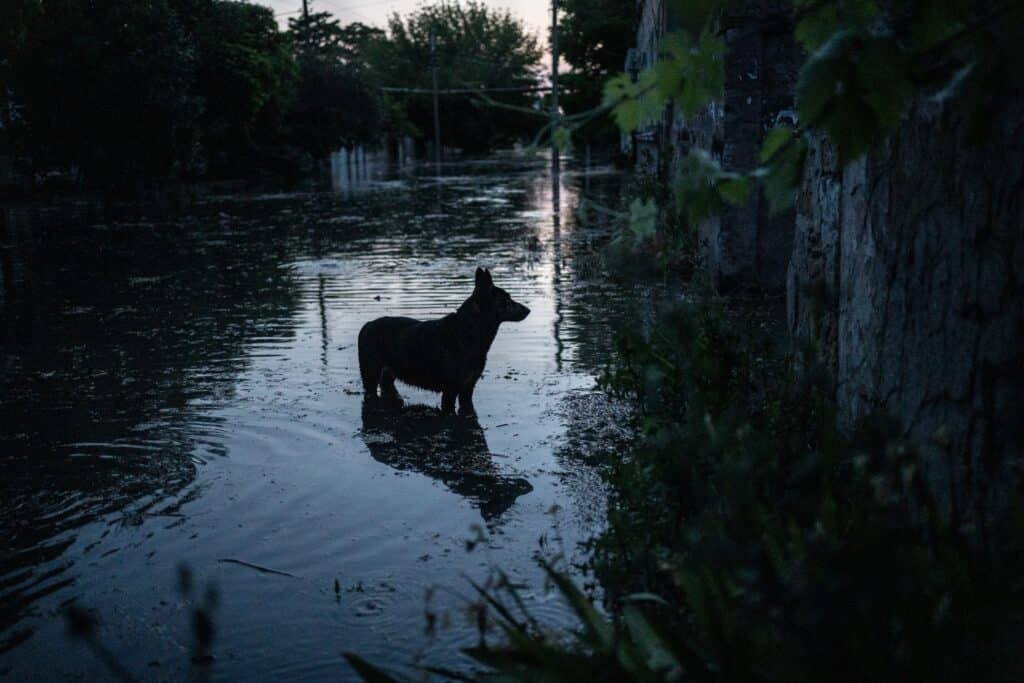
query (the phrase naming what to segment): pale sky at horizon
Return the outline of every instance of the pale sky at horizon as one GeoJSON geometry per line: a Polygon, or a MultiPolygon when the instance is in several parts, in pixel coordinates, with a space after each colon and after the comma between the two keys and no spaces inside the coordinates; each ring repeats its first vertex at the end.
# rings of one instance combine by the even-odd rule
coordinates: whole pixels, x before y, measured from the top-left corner
{"type": "MultiPolygon", "coordinates": [[[[404,16],[424,4],[423,0],[310,0],[310,11],[325,11],[331,13],[344,24],[356,21],[384,28],[389,16],[395,12],[404,16]]],[[[547,28],[550,22],[550,0],[481,0],[482,4],[497,9],[507,9],[516,17],[523,20],[528,30],[535,34],[542,45],[546,48],[547,36],[547,28]]],[[[254,0],[255,3],[271,7],[275,11],[282,26],[286,26],[287,18],[298,14],[301,10],[302,0],[254,0]]]]}

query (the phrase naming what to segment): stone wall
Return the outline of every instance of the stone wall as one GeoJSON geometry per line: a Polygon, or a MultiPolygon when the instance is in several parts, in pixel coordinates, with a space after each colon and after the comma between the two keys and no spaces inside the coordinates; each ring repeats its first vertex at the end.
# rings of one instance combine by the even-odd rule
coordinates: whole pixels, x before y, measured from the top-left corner
{"type": "MultiPolygon", "coordinates": [[[[707,147],[727,170],[748,171],[758,167],[760,150],[765,134],[776,125],[795,122],[793,98],[799,56],[792,38],[792,25],[787,4],[766,0],[735,4],[723,21],[726,46],[726,82],[723,112],[719,118],[720,128],[707,147]]],[[[714,281],[725,291],[737,286],[752,285],[767,289],[783,289],[792,240],[794,215],[791,210],[772,217],[764,195],[758,192],[746,206],[734,208],[700,226],[700,235],[707,254],[706,262],[714,281]]]]}
{"type": "Polygon", "coordinates": [[[991,110],[987,143],[972,145],[957,114],[922,102],[890,140],[840,172],[832,146],[821,140],[812,145],[797,209],[795,242],[788,277],[788,321],[794,338],[814,340],[836,379],[836,396],[843,424],[849,426],[876,410],[896,417],[907,440],[925,449],[928,478],[943,500],[962,508],[991,504],[989,483],[1001,479],[1024,443],[1024,234],[1024,98],[1017,97],[991,110]]]}
{"type": "MultiPolygon", "coordinates": [[[[1024,450],[1024,347],[1024,96],[1018,94],[991,107],[987,142],[969,141],[957,111],[919,102],[896,133],[868,155],[840,170],[834,148],[822,138],[812,143],[794,213],[771,217],[763,197],[699,226],[709,270],[721,289],[745,285],[772,288],[786,284],[788,325],[796,348],[810,340],[834,379],[841,422],[847,429],[874,412],[893,416],[907,441],[925,452],[926,476],[943,502],[976,514],[992,503],[990,483],[1005,476],[1024,450]]],[[[723,23],[727,48],[725,100],[686,120],[674,110],[645,132],[659,173],[668,178],[676,161],[694,148],[706,149],[728,169],[754,168],[764,133],[774,125],[795,121],[793,96],[800,55],[793,43],[787,5],[771,0],[735,4],[723,23]]],[[[655,50],[655,36],[673,27],[659,0],[641,0],[640,50],[655,50]]]]}

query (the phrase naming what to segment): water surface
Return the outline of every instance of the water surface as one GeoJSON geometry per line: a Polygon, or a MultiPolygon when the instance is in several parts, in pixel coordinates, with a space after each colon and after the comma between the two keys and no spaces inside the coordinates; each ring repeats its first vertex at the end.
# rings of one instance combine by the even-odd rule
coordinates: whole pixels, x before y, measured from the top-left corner
{"type": "Polygon", "coordinates": [[[351,679],[340,653],[350,649],[393,667],[418,660],[457,666],[456,646],[476,644],[476,624],[463,613],[469,578],[482,581],[496,565],[520,582],[532,612],[556,622],[568,618],[558,598],[545,592],[533,555],[542,548],[580,559],[576,545],[600,527],[605,501],[597,464],[615,447],[622,415],[594,388],[612,345],[613,323],[629,314],[645,294],[610,284],[595,267],[595,245],[605,229],[596,218],[584,225],[572,213],[585,183],[597,194],[616,191],[611,171],[564,173],[556,196],[543,159],[508,157],[448,166],[439,179],[429,169],[352,169],[336,164],[333,187],[299,192],[218,196],[170,219],[133,207],[4,210],[0,245],[0,416],[0,673],[16,679],[102,676],[106,671],[84,644],[66,640],[61,613],[70,603],[94,611],[102,624],[97,636],[137,678],[177,680],[189,674],[216,678],[351,679]],[[442,316],[469,296],[476,266],[489,266],[496,282],[533,311],[523,323],[502,325],[475,395],[478,420],[441,416],[438,395],[401,386],[407,406],[398,414],[366,415],[362,409],[355,343],[359,326],[380,315],[442,316]],[[212,664],[194,665],[188,618],[195,599],[174,591],[179,564],[189,565],[199,586],[215,585],[219,594],[212,664]],[[270,575],[234,560],[282,572],[270,575]],[[426,612],[439,615],[429,633],[426,612]],[[468,552],[467,539],[485,539],[468,552]]]}

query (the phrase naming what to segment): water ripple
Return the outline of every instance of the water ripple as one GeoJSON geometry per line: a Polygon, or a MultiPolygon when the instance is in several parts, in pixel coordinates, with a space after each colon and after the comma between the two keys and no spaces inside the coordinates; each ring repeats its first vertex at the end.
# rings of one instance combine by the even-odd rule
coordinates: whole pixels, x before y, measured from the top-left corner
{"type": "Polygon", "coordinates": [[[217,583],[221,594],[213,678],[351,678],[338,653],[353,649],[384,663],[422,661],[460,666],[455,646],[475,643],[475,622],[465,611],[463,575],[482,581],[496,565],[527,585],[526,598],[537,617],[568,621],[566,606],[543,590],[543,576],[531,559],[540,536],[562,544],[570,556],[600,521],[604,490],[594,468],[614,434],[604,428],[621,417],[592,390],[613,344],[613,323],[650,304],[651,292],[611,286],[577,263],[594,255],[592,241],[606,227],[579,225],[569,209],[585,179],[566,174],[557,219],[543,160],[511,157],[447,168],[439,179],[431,169],[382,172],[350,165],[331,191],[274,192],[209,198],[183,216],[149,215],[144,208],[4,211],[0,341],[0,458],[5,472],[0,491],[0,669],[17,678],[99,677],[103,672],[87,653],[63,648],[62,604],[93,606],[107,623],[100,636],[133,673],[179,679],[188,675],[188,601],[173,590],[177,564],[188,562],[199,581],[217,583]],[[362,324],[380,315],[442,316],[470,295],[476,266],[489,266],[497,283],[534,311],[524,322],[501,328],[477,391],[478,420],[457,422],[437,412],[438,396],[404,386],[405,411],[382,419],[363,412],[355,340],[362,324]],[[225,557],[294,575],[265,575],[225,557]],[[486,540],[467,553],[467,541],[479,534],[486,540]]]}

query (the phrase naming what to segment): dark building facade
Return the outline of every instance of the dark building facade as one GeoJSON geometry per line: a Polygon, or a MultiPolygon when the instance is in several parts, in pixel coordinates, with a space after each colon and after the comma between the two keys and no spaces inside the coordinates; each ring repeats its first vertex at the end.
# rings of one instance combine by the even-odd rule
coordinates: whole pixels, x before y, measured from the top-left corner
{"type": "MultiPolygon", "coordinates": [[[[695,147],[706,150],[728,170],[748,171],[758,166],[761,144],[767,132],[776,125],[796,123],[793,99],[798,62],[788,3],[775,0],[754,0],[732,5],[721,23],[727,45],[725,98],[711,105],[689,119],[670,104],[658,122],[647,124],[636,135],[638,166],[667,178],[673,174],[677,162],[695,147]]],[[[744,207],[735,208],[704,222],[698,229],[707,267],[714,282],[724,291],[743,285],[773,290],[783,290],[794,228],[793,211],[771,215],[764,197],[758,194],[744,207]]],[[[659,40],[675,28],[665,0],[639,0],[637,48],[641,68],[657,61],[659,40]]]]}

